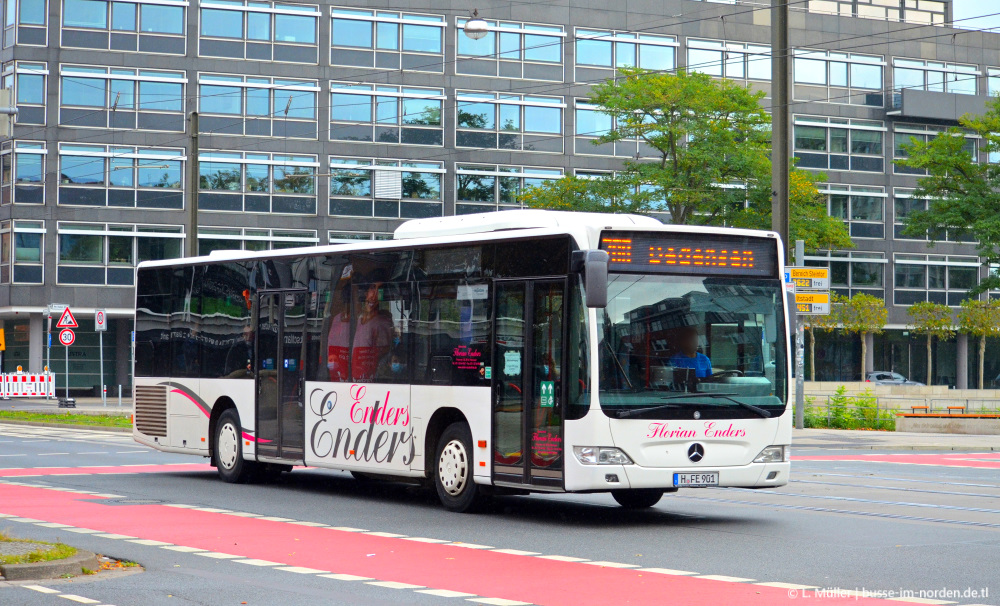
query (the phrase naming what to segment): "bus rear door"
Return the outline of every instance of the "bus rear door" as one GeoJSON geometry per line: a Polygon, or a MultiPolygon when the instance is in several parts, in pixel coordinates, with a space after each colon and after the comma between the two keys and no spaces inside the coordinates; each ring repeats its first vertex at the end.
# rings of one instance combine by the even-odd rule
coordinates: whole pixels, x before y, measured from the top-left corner
{"type": "Polygon", "coordinates": [[[564,350],[566,283],[564,279],[550,280],[519,280],[497,281],[495,307],[493,393],[493,465],[494,483],[509,485],[526,485],[559,489],[563,488],[563,385],[560,379],[563,370],[564,350]]]}
{"type": "Polygon", "coordinates": [[[305,432],[304,427],[304,383],[303,364],[306,358],[306,290],[265,291],[259,294],[256,344],[257,382],[256,423],[258,456],[301,462],[303,458],[305,432]]]}

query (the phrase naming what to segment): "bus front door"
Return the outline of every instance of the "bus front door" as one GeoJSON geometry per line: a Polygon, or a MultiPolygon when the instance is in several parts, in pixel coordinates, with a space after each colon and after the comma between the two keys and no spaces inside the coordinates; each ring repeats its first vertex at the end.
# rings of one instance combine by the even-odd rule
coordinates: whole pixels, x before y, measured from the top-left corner
{"type": "Polygon", "coordinates": [[[256,423],[257,441],[256,451],[259,456],[302,462],[304,447],[304,378],[302,367],[305,357],[306,295],[305,291],[272,291],[259,294],[255,361],[258,366],[256,374],[256,423]]]}
{"type": "Polygon", "coordinates": [[[529,281],[500,281],[496,282],[493,421],[493,465],[494,481],[500,484],[518,484],[557,489],[563,486],[563,386],[560,378],[563,370],[566,284],[564,280],[533,280],[529,281]]]}

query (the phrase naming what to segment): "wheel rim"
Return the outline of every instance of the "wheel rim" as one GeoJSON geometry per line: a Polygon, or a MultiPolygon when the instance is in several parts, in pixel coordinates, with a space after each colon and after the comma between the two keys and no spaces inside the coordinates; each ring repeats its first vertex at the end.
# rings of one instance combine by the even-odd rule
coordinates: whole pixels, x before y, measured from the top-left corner
{"type": "Polygon", "coordinates": [[[439,458],[439,480],[446,493],[452,496],[457,496],[464,490],[468,482],[469,466],[467,452],[463,443],[458,440],[452,440],[445,445],[439,458]]]}
{"type": "Polygon", "coordinates": [[[235,465],[238,457],[239,445],[237,433],[236,429],[232,423],[227,422],[220,428],[217,447],[217,456],[219,464],[227,470],[232,469],[235,465]]]}

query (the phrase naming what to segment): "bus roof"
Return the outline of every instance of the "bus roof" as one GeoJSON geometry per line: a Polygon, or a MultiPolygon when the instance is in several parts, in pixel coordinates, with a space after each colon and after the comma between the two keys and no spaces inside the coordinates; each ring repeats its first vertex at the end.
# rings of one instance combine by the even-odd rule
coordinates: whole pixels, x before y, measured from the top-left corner
{"type": "Polygon", "coordinates": [[[651,227],[664,227],[661,222],[653,218],[641,215],[574,212],[533,209],[504,211],[410,220],[399,226],[394,233],[394,239],[400,240],[416,238],[463,235],[519,229],[544,228],[582,228],[598,226],[605,229],[621,229],[651,227]]]}

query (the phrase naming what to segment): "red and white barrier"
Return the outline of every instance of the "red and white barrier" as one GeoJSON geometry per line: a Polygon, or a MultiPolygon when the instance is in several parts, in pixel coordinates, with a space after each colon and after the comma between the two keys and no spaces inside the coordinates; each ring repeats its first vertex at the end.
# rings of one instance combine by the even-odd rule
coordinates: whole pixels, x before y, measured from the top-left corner
{"type": "Polygon", "coordinates": [[[55,397],[55,375],[51,373],[7,373],[0,375],[0,397],[7,399],[14,397],[55,397]]]}

